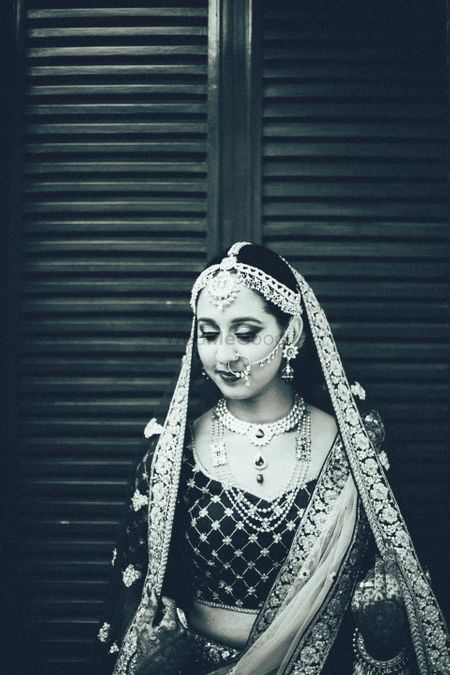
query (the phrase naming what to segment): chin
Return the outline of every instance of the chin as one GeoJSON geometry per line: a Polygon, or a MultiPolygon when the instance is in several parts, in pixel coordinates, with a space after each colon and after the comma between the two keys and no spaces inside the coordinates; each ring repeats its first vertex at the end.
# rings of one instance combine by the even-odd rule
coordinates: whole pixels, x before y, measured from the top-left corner
{"type": "Polygon", "coordinates": [[[247,392],[222,392],[224,397],[231,400],[245,400],[252,397],[252,395],[247,392]]]}
{"type": "Polygon", "coordinates": [[[252,399],[258,394],[259,390],[251,386],[249,388],[244,384],[239,388],[228,388],[227,390],[221,389],[221,393],[226,399],[233,400],[243,400],[252,399]]]}
{"type": "Polygon", "coordinates": [[[252,387],[247,387],[244,382],[240,383],[240,382],[229,386],[225,385],[222,381],[216,381],[215,379],[215,383],[220,392],[222,396],[228,399],[237,400],[241,400],[245,399],[249,397],[249,392],[252,392],[252,387]]]}

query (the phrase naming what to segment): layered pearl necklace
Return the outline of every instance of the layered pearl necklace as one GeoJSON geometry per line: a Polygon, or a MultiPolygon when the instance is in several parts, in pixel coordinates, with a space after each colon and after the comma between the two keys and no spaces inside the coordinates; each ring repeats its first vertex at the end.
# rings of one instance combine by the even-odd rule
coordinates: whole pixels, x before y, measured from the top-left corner
{"type": "MultiPolygon", "coordinates": [[[[213,465],[219,469],[226,494],[244,521],[258,532],[274,531],[288,514],[295,500],[298,491],[304,487],[311,457],[311,427],[309,411],[303,399],[296,395],[292,409],[287,416],[273,423],[259,425],[245,422],[233,416],[228,410],[224,399],[220,400],[212,413],[212,435],[210,447],[212,453],[213,465]],[[297,426],[296,441],[296,456],[297,460],[286,489],[272,501],[268,507],[257,506],[246,497],[243,490],[234,486],[235,481],[230,471],[224,438],[225,428],[245,436],[256,446],[266,445],[274,435],[288,431],[297,426]],[[262,431],[264,436],[258,435],[262,431]]],[[[268,467],[268,462],[263,453],[259,452],[254,456],[253,465],[257,472],[256,481],[262,485],[264,478],[261,472],[268,467]]]]}

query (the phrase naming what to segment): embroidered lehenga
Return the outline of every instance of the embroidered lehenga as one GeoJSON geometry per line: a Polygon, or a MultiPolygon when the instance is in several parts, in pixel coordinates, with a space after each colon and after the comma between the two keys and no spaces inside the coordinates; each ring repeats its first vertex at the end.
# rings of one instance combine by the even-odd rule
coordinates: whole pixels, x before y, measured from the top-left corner
{"type": "MultiPolygon", "coordinates": [[[[138,631],[143,621],[157,623],[155,598],[171,597],[182,611],[188,609],[193,597],[206,604],[254,613],[256,619],[244,649],[233,649],[193,633],[194,650],[187,652],[183,671],[168,668],[166,672],[260,675],[335,673],[352,673],[352,628],[349,609],[356,582],[375,549],[382,559],[394,561],[408,622],[409,665],[401,673],[450,673],[444,619],[417,557],[385,474],[381,447],[384,435],[382,421],[374,411],[361,416],[343,367],[326,317],[308,283],[291,267],[298,285],[298,297],[308,322],[339,430],[319,474],[309,483],[280,492],[277,509],[284,517],[275,519],[273,505],[242,490],[231,491],[204,469],[196,453],[190,410],[195,334],[195,284],[192,328],[164,425],[153,420],[147,431],[147,449],[136,469],[130,493],[129,505],[112,561],[112,595],[98,635],[106,656],[104,672],[127,675],[139,672],[137,660],[138,631]],[[248,514],[259,511],[272,519],[270,527],[256,528],[248,514]],[[282,507],[288,496],[292,497],[287,509],[282,507]]],[[[231,248],[226,258],[209,273],[232,272],[256,276],[254,287],[270,299],[285,290],[274,283],[269,290],[261,287],[261,276],[238,262],[242,242],[231,248]]],[[[291,298],[287,292],[282,303],[287,311],[291,298]]],[[[396,672],[395,661],[385,672],[396,672]]]]}

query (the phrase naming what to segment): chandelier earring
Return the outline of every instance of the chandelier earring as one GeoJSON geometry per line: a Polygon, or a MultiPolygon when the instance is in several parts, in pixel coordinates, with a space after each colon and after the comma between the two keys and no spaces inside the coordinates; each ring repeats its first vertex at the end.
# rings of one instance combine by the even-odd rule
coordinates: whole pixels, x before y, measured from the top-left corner
{"type": "Polygon", "coordinates": [[[207,381],[210,379],[205,370],[204,367],[202,367],[201,372],[202,377],[207,381]]]}
{"type": "Polygon", "coordinates": [[[293,380],[294,372],[293,368],[290,363],[298,355],[299,351],[298,347],[296,345],[288,343],[285,346],[282,353],[283,356],[286,360],[282,369],[281,373],[281,377],[285,382],[289,382],[293,380]]]}

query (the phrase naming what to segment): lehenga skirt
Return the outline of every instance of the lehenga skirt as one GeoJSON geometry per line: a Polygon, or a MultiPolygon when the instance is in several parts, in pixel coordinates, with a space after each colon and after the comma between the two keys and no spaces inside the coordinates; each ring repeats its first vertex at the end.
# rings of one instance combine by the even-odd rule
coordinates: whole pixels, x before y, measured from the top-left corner
{"type": "Polygon", "coordinates": [[[220,667],[230,665],[230,669],[241,651],[213,640],[199,633],[192,633],[195,648],[193,660],[190,665],[191,670],[185,670],[184,675],[188,675],[189,672],[196,675],[206,675],[220,667]]]}

